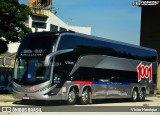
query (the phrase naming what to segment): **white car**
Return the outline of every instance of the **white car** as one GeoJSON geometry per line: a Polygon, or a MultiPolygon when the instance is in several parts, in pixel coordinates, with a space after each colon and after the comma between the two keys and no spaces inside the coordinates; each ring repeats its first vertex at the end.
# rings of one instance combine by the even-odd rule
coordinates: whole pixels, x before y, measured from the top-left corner
{"type": "Polygon", "coordinates": [[[3,93],[12,93],[12,83],[10,83],[6,86],[0,86],[0,94],[3,93]]]}

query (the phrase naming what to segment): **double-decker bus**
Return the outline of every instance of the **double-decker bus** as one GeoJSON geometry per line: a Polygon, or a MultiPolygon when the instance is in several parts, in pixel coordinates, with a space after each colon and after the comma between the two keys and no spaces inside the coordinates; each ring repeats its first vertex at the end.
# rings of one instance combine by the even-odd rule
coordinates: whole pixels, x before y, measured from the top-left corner
{"type": "Polygon", "coordinates": [[[70,104],[76,104],[77,102],[81,104],[85,104],[92,103],[92,99],[120,98],[129,98],[133,101],[144,101],[146,96],[147,95],[151,95],[156,94],[157,70],[157,54],[156,50],[120,42],[111,40],[83,34],[72,32],[40,32],[27,35],[22,41],[20,45],[16,56],[14,68],[13,91],[13,96],[18,99],[41,100],[63,100],[70,104]]]}

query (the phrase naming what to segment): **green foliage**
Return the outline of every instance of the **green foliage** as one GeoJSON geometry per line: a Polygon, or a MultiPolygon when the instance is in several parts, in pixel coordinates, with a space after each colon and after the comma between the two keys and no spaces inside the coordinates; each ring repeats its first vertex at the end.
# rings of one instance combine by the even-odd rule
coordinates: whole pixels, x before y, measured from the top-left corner
{"type": "Polygon", "coordinates": [[[28,18],[29,15],[31,15],[31,9],[27,6],[23,4],[19,4],[18,0],[0,0],[0,54],[6,52],[8,48],[6,48],[7,44],[16,42],[20,42],[24,37],[26,34],[31,33],[31,29],[27,27],[26,28],[25,22],[28,18]],[[5,39],[2,39],[3,38],[5,39]]]}

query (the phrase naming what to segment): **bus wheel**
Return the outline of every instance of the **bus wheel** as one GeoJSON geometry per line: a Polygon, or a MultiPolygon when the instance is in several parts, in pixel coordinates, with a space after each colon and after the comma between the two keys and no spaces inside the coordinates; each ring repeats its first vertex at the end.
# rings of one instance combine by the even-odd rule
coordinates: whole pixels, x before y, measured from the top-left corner
{"type": "Polygon", "coordinates": [[[68,94],[68,98],[67,103],[68,105],[72,105],[76,103],[77,99],[77,97],[76,92],[74,88],[70,89],[70,90],[68,94]]]}
{"type": "Polygon", "coordinates": [[[138,99],[138,92],[135,88],[132,92],[131,102],[132,100],[132,102],[136,102],[138,99]]]}
{"type": "Polygon", "coordinates": [[[145,90],[142,89],[139,93],[138,97],[138,101],[142,102],[143,101],[145,100],[145,96],[146,94],[145,90]]]}
{"type": "Polygon", "coordinates": [[[89,93],[88,89],[86,88],[85,88],[82,93],[82,96],[80,98],[80,104],[84,105],[88,104],[90,100],[89,93]]]}

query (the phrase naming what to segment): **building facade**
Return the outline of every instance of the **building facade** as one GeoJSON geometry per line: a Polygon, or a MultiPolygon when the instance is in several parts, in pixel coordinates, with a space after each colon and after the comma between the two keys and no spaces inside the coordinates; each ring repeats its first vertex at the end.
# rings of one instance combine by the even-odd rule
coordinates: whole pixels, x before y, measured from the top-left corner
{"type": "Polygon", "coordinates": [[[158,56],[159,58],[158,59],[159,65],[158,63],[158,68],[157,85],[158,93],[160,93],[160,14],[159,16],[160,12],[160,4],[159,4],[155,6],[142,6],[141,21],[141,27],[140,44],[142,46],[152,48],[157,50],[158,56]]]}
{"type": "MultiPolygon", "coordinates": [[[[85,34],[91,35],[91,27],[87,27],[73,26],[68,24],[63,21],[49,10],[32,9],[33,15],[29,16],[28,20],[26,21],[26,25],[32,29],[32,32],[35,32],[50,31],[54,32],[59,31],[73,31],[85,34]]],[[[17,51],[18,47],[20,43],[11,43],[13,44],[9,44],[9,47],[8,52],[12,53],[17,51]]]]}

